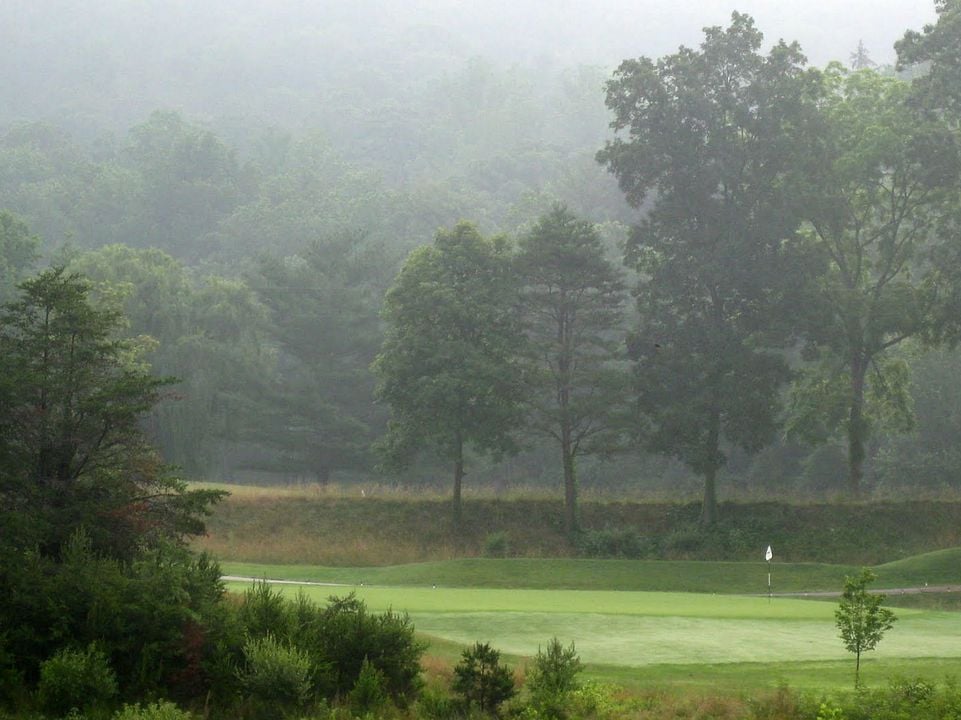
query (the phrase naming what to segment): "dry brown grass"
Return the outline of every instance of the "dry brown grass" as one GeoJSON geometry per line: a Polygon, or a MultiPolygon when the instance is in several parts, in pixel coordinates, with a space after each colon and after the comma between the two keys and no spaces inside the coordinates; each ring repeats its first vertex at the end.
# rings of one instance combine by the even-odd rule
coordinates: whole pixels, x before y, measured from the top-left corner
{"type": "MultiPolygon", "coordinates": [[[[488,539],[495,533],[506,535],[510,554],[522,557],[564,557],[576,553],[564,534],[562,500],[514,493],[508,498],[467,495],[461,522],[454,527],[449,499],[432,493],[425,495],[378,486],[348,487],[306,485],[275,487],[205,485],[229,490],[231,495],[216,507],[208,523],[209,535],[196,541],[197,548],[209,551],[221,560],[259,563],[340,566],[386,565],[482,556],[488,539]]],[[[723,554],[743,551],[735,543],[772,543],[792,551],[791,561],[824,561],[874,564],[922,552],[961,544],[961,503],[900,502],[787,505],[783,503],[726,504],[721,506],[722,524],[714,535],[703,537],[695,527],[699,511],[698,504],[584,500],[580,504],[582,526],[588,530],[622,529],[644,538],[655,538],[673,559],[729,559],[723,554]]]]}

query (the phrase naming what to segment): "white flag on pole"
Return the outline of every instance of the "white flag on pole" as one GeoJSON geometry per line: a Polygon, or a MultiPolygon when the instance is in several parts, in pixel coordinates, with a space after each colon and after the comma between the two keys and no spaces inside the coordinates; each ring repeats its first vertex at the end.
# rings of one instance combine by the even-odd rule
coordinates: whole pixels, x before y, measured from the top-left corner
{"type": "Polygon", "coordinates": [[[765,555],[765,560],[769,562],[773,559],[773,553],[770,544],[767,548],[765,555]]]}

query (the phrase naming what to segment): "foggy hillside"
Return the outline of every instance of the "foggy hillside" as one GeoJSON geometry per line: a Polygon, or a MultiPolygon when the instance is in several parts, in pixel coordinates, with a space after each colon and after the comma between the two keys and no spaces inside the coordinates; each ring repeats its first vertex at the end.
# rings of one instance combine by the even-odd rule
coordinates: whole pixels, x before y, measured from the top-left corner
{"type": "Polygon", "coordinates": [[[468,60],[479,57],[501,66],[560,67],[584,64],[612,68],[624,57],[663,55],[681,44],[697,44],[702,26],[725,23],[734,9],[753,15],[771,44],[779,38],[798,41],[815,65],[846,58],[861,39],[879,64],[893,61],[893,43],[907,27],[919,27],[933,18],[933,5],[925,0],[833,1],[710,0],[688,3],[617,0],[548,0],[469,2],[446,0],[271,1],[257,0],[194,2],[97,0],[80,4],[47,0],[9,0],[0,6],[0,124],[16,120],[69,119],[76,130],[124,129],[158,107],[177,109],[197,118],[227,118],[238,115],[288,127],[315,126],[333,121],[326,111],[346,103],[377,108],[381,97],[416,91],[427,81],[461,69],[468,60]]]}

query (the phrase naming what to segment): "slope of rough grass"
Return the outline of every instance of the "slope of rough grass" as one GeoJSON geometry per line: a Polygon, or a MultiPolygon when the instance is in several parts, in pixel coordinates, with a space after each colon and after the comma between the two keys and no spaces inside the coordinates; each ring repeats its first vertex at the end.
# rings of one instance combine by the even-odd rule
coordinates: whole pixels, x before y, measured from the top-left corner
{"type": "Polygon", "coordinates": [[[822,562],[854,565],[887,562],[930,550],[961,545],[961,502],[893,502],[829,505],[787,505],[774,503],[722,504],[720,526],[707,532],[697,527],[698,504],[615,502],[583,502],[580,509],[585,533],[580,544],[572,546],[563,535],[562,501],[536,498],[466,500],[463,523],[453,530],[448,502],[437,498],[348,496],[301,488],[295,490],[243,488],[216,507],[208,523],[209,536],[196,543],[222,560],[262,563],[337,566],[394,565],[484,556],[486,542],[494,535],[506,538],[506,555],[533,558],[572,557],[590,547],[605,546],[605,536],[628,538],[610,551],[648,559],[756,561],[762,559],[765,546],[774,545],[776,562],[822,562]]]}

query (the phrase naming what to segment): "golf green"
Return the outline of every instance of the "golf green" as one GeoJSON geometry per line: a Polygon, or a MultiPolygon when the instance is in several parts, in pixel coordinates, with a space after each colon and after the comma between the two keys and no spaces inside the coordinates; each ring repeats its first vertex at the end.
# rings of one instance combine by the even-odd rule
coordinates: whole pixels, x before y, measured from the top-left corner
{"type": "MultiPolygon", "coordinates": [[[[574,642],[584,662],[633,667],[657,664],[690,664],[825,661],[848,658],[834,623],[835,603],[810,600],[684,593],[601,591],[383,587],[329,587],[282,585],[276,587],[286,594],[302,592],[321,603],[329,596],[354,592],[374,611],[392,610],[409,613],[419,632],[463,644],[486,640],[510,655],[530,656],[555,636],[565,643],[574,642]]],[[[914,610],[897,610],[900,619],[871,656],[879,658],[961,658],[961,623],[957,614],[914,610]]],[[[241,591],[247,584],[229,583],[232,590],[241,591]]]]}

